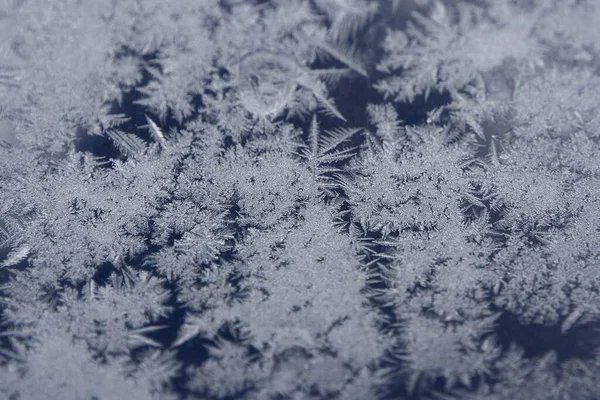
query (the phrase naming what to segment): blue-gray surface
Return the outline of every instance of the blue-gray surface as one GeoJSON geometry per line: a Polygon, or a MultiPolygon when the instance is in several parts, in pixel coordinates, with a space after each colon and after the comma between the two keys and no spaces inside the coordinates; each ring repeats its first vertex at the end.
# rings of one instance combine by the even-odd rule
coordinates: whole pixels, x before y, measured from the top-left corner
{"type": "Polygon", "coordinates": [[[598,399],[600,369],[600,3],[594,0],[103,0],[0,0],[0,399],[357,399],[598,399]]]}

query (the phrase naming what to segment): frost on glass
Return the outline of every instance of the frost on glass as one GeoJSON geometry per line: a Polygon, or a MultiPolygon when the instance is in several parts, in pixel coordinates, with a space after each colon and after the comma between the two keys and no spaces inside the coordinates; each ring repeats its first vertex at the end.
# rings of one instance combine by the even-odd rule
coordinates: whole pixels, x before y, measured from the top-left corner
{"type": "Polygon", "coordinates": [[[600,4],[590,0],[268,0],[80,1],[2,0],[0,8],[0,399],[414,399],[437,398],[494,399],[596,399],[600,390],[600,176],[600,48],[600,4]]]}

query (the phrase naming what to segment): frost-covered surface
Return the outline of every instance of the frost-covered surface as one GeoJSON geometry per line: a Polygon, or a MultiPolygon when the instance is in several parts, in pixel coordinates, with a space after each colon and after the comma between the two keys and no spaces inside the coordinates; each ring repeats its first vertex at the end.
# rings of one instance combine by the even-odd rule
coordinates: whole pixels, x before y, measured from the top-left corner
{"type": "Polygon", "coordinates": [[[594,0],[268,0],[103,0],[1,0],[0,17],[0,399],[410,399],[433,398],[502,399],[597,399],[600,392],[600,89],[600,3],[594,0]]]}

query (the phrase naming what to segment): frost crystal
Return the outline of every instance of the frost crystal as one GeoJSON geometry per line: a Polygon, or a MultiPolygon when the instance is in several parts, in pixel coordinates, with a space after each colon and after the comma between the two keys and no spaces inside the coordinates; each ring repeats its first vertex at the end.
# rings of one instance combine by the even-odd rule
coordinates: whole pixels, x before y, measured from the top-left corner
{"type": "Polygon", "coordinates": [[[600,2],[588,0],[194,0],[148,1],[2,0],[0,10],[0,399],[415,399],[436,398],[495,399],[597,399],[600,392],[600,343],[595,334],[600,326],[600,2]]]}

